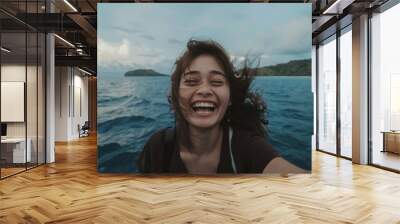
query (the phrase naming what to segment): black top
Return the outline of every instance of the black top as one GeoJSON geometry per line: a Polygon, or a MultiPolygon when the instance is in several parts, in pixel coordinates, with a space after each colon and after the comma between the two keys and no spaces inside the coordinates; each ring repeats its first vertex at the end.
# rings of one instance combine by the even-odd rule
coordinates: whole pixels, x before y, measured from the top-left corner
{"type": "MultiPolygon", "coordinates": [[[[177,146],[174,131],[174,129],[169,128],[157,132],[149,139],[138,159],[138,165],[140,172],[147,173],[188,173],[188,172],[180,156],[179,149],[177,146]]],[[[262,173],[264,169],[271,160],[279,156],[279,154],[273,149],[272,145],[267,142],[265,138],[247,131],[238,129],[233,129],[232,141],[231,143],[234,160],[237,172],[240,173],[262,173]]],[[[217,173],[233,173],[233,169],[229,149],[229,130],[226,126],[223,130],[223,139],[220,159],[217,170],[217,173]]]]}

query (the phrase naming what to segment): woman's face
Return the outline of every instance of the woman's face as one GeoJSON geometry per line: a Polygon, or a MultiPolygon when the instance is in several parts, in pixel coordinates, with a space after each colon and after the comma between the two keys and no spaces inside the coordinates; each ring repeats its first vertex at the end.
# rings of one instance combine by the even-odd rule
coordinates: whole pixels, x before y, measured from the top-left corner
{"type": "Polygon", "coordinates": [[[185,119],[189,124],[191,126],[199,128],[210,128],[219,125],[224,116],[230,101],[230,93],[229,84],[224,71],[213,56],[207,55],[200,55],[192,61],[192,63],[185,70],[181,77],[179,89],[179,102],[182,113],[185,119]]]}

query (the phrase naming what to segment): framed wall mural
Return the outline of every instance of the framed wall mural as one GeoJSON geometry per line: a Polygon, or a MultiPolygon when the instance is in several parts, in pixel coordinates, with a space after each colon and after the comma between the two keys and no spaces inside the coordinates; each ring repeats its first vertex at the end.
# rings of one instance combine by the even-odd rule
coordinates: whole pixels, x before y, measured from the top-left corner
{"type": "Polygon", "coordinates": [[[311,137],[313,133],[313,96],[311,90],[311,4],[229,4],[225,3],[205,4],[198,3],[182,4],[121,4],[101,3],[98,12],[98,172],[139,173],[239,174],[244,173],[311,173],[311,137]]]}

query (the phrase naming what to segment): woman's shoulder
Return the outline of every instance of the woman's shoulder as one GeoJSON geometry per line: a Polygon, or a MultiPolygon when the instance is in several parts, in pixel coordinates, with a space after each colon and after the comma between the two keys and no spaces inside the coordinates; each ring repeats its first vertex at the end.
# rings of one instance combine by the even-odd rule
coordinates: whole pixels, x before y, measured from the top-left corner
{"type": "Polygon", "coordinates": [[[144,146],[138,160],[138,167],[141,172],[162,172],[163,168],[164,160],[172,153],[174,141],[173,134],[174,133],[172,128],[164,128],[159,130],[152,134],[147,142],[144,146]]]}
{"type": "Polygon", "coordinates": [[[151,135],[147,142],[147,143],[156,144],[160,143],[162,141],[164,134],[165,136],[166,128],[163,128],[156,131],[156,132],[151,135]]]}
{"type": "Polygon", "coordinates": [[[237,140],[238,143],[249,146],[250,145],[254,146],[255,145],[264,144],[268,144],[267,139],[266,137],[262,136],[256,132],[241,128],[236,127],[232,127],[233,133],[233,138],[237,140]]]}
{"type": "Polygon", "coordinates": [[[166,127],[168,128],[163,128],[157,131],[151,135],[145,146],[153,148],[160,148],[157,146],[164,146],[169,143],[167,142],[172,142],[174,139],[174,129],[170,127],[166,127]]]}
{"type": "Polygon", "coordinates": [[[238,159],[242,164],[244,168],[245,172],[254,173],[261,173],[267,164],[273,159],[280,156],[279,154],[269,142],[265,136],[262,136],[255,132],[244,129],[237,128],[233,128],[232,144],[232,148],[238,159]]]}
{"type": "Polygon", "coordinates": [[[258,135],[258,134],[247,130],[239,129],[234,129],[233,132],[233,137],[235,144],[240,150],[241,151],[245,151],[248,156],[250,151],[251,152],[255,152],[261,150],[273,150],[272,145],[268,143],[266,138],[263,136],[258,135]]]}

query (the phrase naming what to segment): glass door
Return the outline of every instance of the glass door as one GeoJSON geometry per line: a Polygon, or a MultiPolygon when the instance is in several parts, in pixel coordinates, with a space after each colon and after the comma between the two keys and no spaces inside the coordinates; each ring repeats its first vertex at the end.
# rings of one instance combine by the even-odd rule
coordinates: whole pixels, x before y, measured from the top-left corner
{"type": "MultiPolygon", "coordinates": [[[[1,113],[0,117],[1,127],[0,162],[0,178],[4,178],[37,166],[37,165],[45,163],[45,69],[45,61],[46,57],[45,46],[46,42],[44,34],[29,25],[1,12],[0,13],[0,37],[1,55],[0,60],[1,102],[0,109],[1,113]]],[[[0,6],[13,8],[18,14],[29,13],[45,13],[43,8],[45,1],[9,1],[7,2],[1,2],[0,6]]]]}
{"type": "Polygon", "coordinates": [[[320,44],[318,48],[318,86],[318,149],[329,153],[336,154],[336,83],[336,35],[333,35],[325,41],[320,44]]]}
{"type": "Polygon", "coordinates": [[[27,57],[26,38],[26,34],[24,30],[23,32],[1,32],[1,44],[2,48],[1,53],[1,113],[2,135],[1,144],[1,174],[2,178],[26,170],[26,162],[31,160],[31,152],[27,148],[28,144],[26,140],[27,127],[26,110],[26,90],[27,70],[26,61],[27,57]]]}
{"type": "Polygon", "coordinates": [[[339,39],[340,43],[340,107],[340,156],[348,158],[352,158],[352,29],[351,25],[341,31],[341,35],[339,39]]]}
{"type": "Polygon", "coordinates": [[[390,169],[400,171],[400,66],[398,54],[400,51],[400,34],[397,27],[400,20],[400,4],[398,4],[381,13],[374,14],[371,20],[371,48],[371,60],[372,69],[371,76],[371,81],[370,116],[371,124],[370,135],[372,143],[370,154],[371,164],[390,169]]]}

